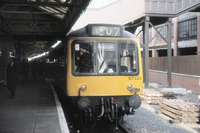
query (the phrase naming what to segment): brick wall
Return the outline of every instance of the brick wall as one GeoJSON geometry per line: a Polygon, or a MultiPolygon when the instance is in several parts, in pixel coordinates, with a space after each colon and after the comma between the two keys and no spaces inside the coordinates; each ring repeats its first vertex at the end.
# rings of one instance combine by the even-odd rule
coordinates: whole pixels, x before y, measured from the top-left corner
{"type": "MultiPolygon", "coordinates": [[[[195,94],[200,94],[200,87],[199,83],[200,81],[200,76],[187,75],[185,74],[172,73],[172,87],[179,88],[184,88],[188,90],[193,90],[191,91],[195,94]]],[[[162,71],[158,71],[150,70],[149,73],[149,78],[150,82],[166,85],[167,85],[167,72],[162,71]]]]}

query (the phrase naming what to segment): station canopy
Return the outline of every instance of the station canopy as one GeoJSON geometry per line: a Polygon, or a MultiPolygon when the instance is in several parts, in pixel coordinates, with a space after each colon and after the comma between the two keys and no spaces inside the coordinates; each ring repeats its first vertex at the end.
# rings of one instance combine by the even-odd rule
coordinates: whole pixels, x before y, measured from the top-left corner
{"type": "Polygon", "coordinates": [[[28,56],[39,53],[57,41],[62,39],[70,29],[77,20],[81,14],[81,13],[85,11],[91,0],[0,0],[0,33],[1,39],[5,36],[10,37],[14,42],[16,48],[21,49],[22,47],[25,48],[26,56],[28,56]]]}

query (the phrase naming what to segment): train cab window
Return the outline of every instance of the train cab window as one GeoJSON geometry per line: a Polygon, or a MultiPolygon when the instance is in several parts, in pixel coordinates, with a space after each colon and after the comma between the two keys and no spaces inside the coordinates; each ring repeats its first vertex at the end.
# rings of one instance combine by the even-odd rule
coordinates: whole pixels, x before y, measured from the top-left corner
{"type": "Polygon", "coordinates": [[[98,73],[107,73],[111,74],[116,72],[116,47],[115,43],[104,42],[101,42],[97,43],[97,65],[98,73]]]}
{"type": "Polygon", "coordinates": [[[139,66],[138,59],[137,53],[138,54],[136,42],[124,41],[113,41],[104,40],[100,41],[84,40],[77,40],[72,43],[73,44],[72,51],[73,49],[72,56],[73,61],[72,66],[72,70],[74,75],[116,75],[120,74],[124,75],[129,74],[136,74],[140,71],[138,71],[139,66]]]}
{"type": "Polygon", "coordinates": [[[74,69],[76,73],[93,73],[93,56],[92,58],[93,52],[93,44],[91,43],[82,42],[80,43],[76,43],[74,48],[75,52],[75,67],[74,69]]]}
{"type": "Polygon", "coordinates": [[[136,45],[133,43],[121,43],[120,46],[120,69],[121,73],[135,73],[139,70],[136,69],[138,68],[137,65],[138,67],[137,60],[137,56],[136,45]]]}

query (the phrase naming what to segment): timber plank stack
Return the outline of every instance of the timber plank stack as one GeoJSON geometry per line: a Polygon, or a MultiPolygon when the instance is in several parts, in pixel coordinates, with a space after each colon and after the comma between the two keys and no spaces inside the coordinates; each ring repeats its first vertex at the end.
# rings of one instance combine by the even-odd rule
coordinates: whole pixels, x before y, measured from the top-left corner
{"type": "Polygon", "coordinates": [[[172,118],[181,121],[179,122],[188,123],[194,123],[199,122],[200,114],[200,103],[194,102],[187,102],[183,100],[179,99],[169,99],[171,100],[164,99],[163,102],[162,102],[159,104],[161,112],[166,115],[172,118]]]}
{"type": "Polygon", "coordinates": [[[171,92],[162,92],[158,90],[160,89],[143,89],[143,92],[141,96],[140,94],[141,100],[142,98],[142,103],[147,104],[158,104],[164,99],[168,98],[172,99],[170,98],[174,99],[175,97],[175,93],[171,92]]]}

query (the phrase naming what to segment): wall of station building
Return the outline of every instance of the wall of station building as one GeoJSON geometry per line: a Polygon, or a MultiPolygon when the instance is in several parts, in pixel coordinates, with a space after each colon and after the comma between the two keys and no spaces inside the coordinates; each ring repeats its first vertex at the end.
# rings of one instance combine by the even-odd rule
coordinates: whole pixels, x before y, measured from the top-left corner
{"type": "MultiPolygon", "coordinates": [[[[200,24],[200,14],[198,13],[194,13],[190,12],[185,14],[184,14],[176,18],[173,18],[172,23],[172,34],[171,32],[172,40],[172,56],[195,55],[197,55],[200,50],[200,40],[199,38],[200,34],[199,30],[200,24]]],[[[150,44],[149,46],[150,48],[150,57],[156,57],[167,56],[167,44],[162,38],[160,35],[156,34],[157,33],[155,29],[151,28],[150,31],[150,36],[148,37],[152,38],[155,34],[156,36],[150,44]],[[152,46],[163,46],[165,47],[155,49],[151,49],[152,46]]],[[[162,29],[160,32],[163,36],[165,39],[167,36],[167,26],[162,26],[163,25],[159,26],[158,30],[162,28],[162,29]]]]}
{"type": "MultiPolygon", "coordinates": [[[[195,54],[198,59],[200,52],[200,17],[199,13],[195,13],[189,12],[187,13],[182,15],[178,17],[173,19],[172,24],[172,47],[172,58],[177,56],[181,56],[186,58],[189,56],[195,56],[195,54]]],[[[192,92],[197,94],[200,93],[200,75],[198,74],[194,74],[176,73],[172,71],[172,87],[185,88],[191,90],[192,90],[192,92]]],[[[150,67],[149,75],[149,79],[151,83],[152,82],[160,84],[167,85],[167,70],[163,71],[159,70],[160,69],[154,70],[150,67]]],[[[166,57],[167,55],[167,48],[156,48],[158,49],[154,49],[150,50],[150,58],[156,58],[160,57],[162,60],[162,57],[166,57]]],[[[154,46],[158,46],[160,45],[167,46],[166,42],[158,36],[156,36],[154,40],[151,42],[149,47],[154,46]]],[[[161,33],[165,38],[167,34],[167,31],[164,27],[162,32],[161,30],[161,33]]],[[[156,33],[155,29],[151,29],[150,33],[151,33],[150,37],[153,37],[156,33]]],[[[194,69],[200,69],[200,66],[198,66],[194,69]]],[[[190,69],[192,68],[187,68],[190,69]]]]}
{"type": "MultiPolygon", "coordinates": [[[[99,23],[112,24],[116,24],[123,25],[128,23],[134,20],[143,16],[144,16],[145,12],[145,1],[143,0],[113,0],[113,2],[109,2],[111,3],[100,7],[91,7],[89,6],[86,11],[85,11],[71,29],[74,30],[81,28],[90,23],[99,23]],[[135,6],[136,5],[138,6],[135,6]]],[[[91,1],[94,2],[96,1],[91,1]]],[[[98,4],[97,2],[96,4],[98,4]]]]}
{"type": "MultiPolygon", "coordinates": [[[[177,73],[172,73],[172,87],[175,88],[184,88],[188,90],[191,90],[193,94],[200,94],[200,76],[190,75],[183,74],[177,73]]],[[[156,71],[150,70],[149,72],[150,82],[157,83],[164,86],[167,86],[167,72],[161,71],[156,71]]]]}

